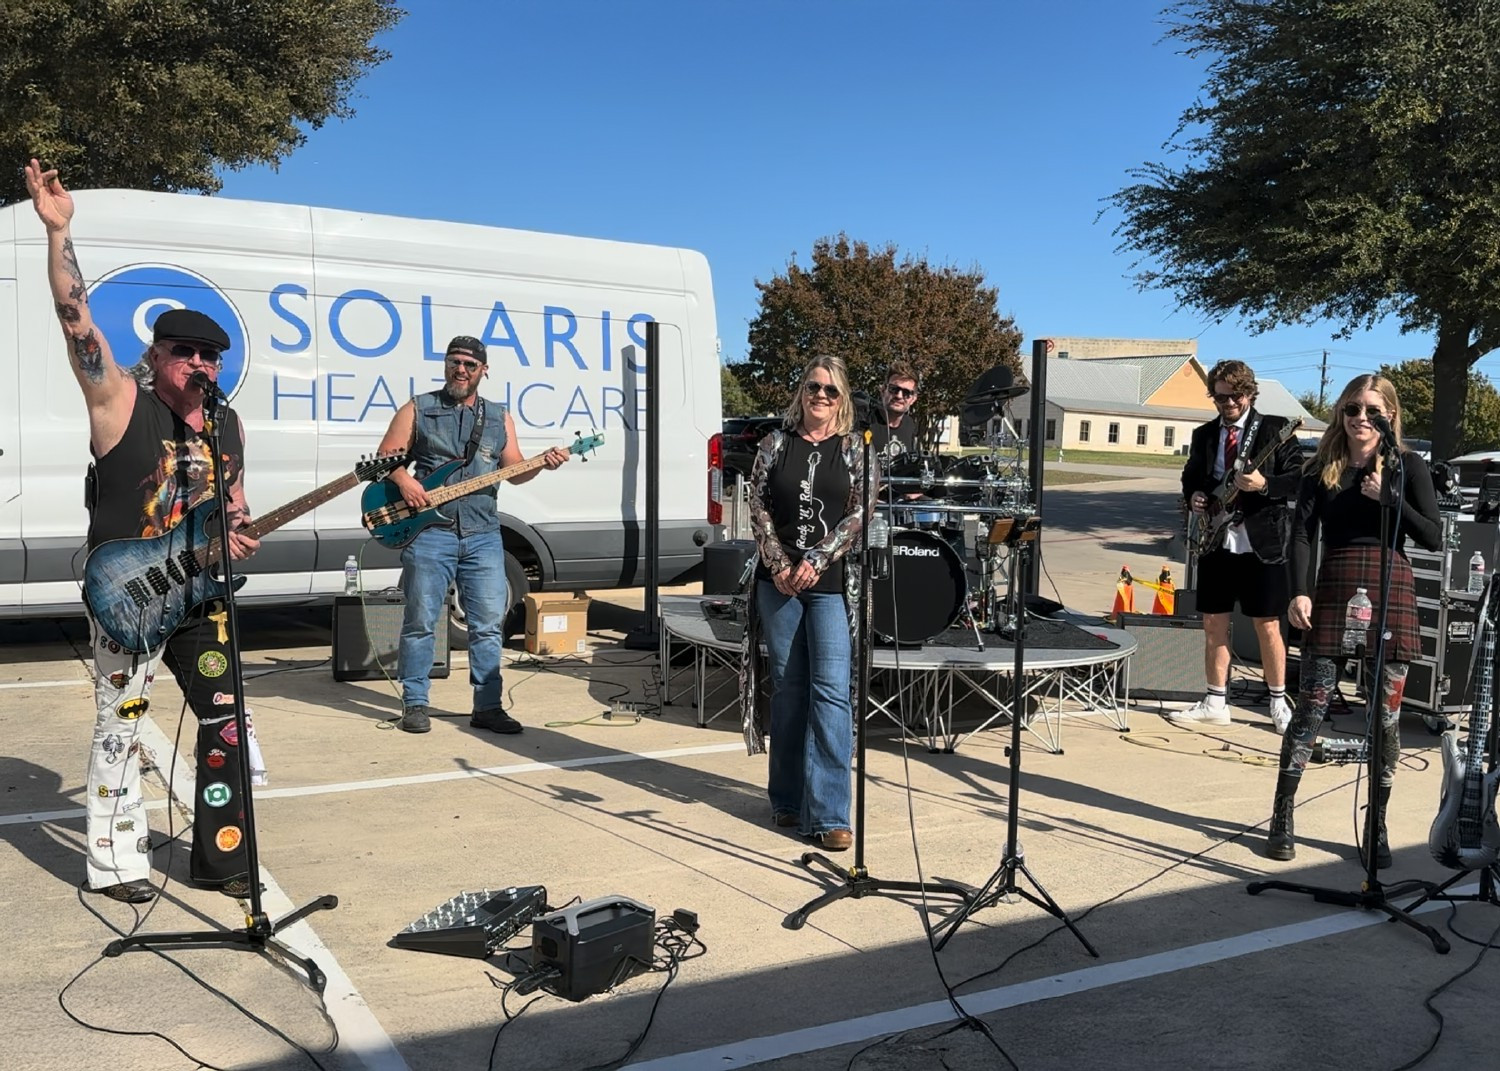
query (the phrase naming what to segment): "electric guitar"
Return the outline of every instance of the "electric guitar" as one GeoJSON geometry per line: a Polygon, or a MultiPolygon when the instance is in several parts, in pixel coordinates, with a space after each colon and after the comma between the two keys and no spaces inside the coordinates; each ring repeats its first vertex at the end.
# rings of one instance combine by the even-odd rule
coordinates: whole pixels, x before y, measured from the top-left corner
{"type": "MultiPolygon", "coordinates": [[[[83,569],[83,592],[91,614],[105,634],[129,653],[145,653],[163,644],[192,610],[227,591],[218,569],[221,559],[220,540],[215,536],[217,503],[212,497],[192,507],[170,531],[151,538],[109,540],[91,550],[83,569]]],[[[290,502],[241,529],[241,533],[257,540],[365,481],[380,479],[408,462],[406,453],[364,459],[349,473],[290,502]]],[[[236,591],[246,580],[244,573],[233,578],[236,591]]]]}
{"type": "MultiPolygon", "coordinates": [[[[445,487],[444,482],[465,465],[465,458],[457,458],[442,464],[420,482],[428,494],[429,506],[417,510],[405,503],[399,489],[388,479],[372,483],[364,490],[361,504],[363,524],[381,545],[395,549],[410,543],[424,528],[436,525],[452,525],[452,519],[441,512],[437,507],[476,491],[540,467],[544,464],[544,455],[539,455],[516,464],[445,487]]],[[[567,449],[574,455],[585,455],[605,441],[602,432],[583,438],[580,432],[567,449]]]]}
{"type": "Polygon", "coordinates": [[[1203,514],[1189,513],[1188,547],[1191,552],[1201,557],[1221,547],[1231,527],[1244,518],[1236,506],[1239,490],[1234,481],[1237,475],[1259,469],[1305,423],[1301,417],[1290,422],[1257,454],[1247,462],[1243,456],[1238,457],[1212,495],[1203,514]]]}
{"type": "Polygon", "coordinates": [[[1497,609],[1500,598],[1493,579],[1489,582],[1480,619],[1482,635],[1474,650],[1478,660],[1473,707],[1468,720],[1468,737],[1464,753],[1460,753],[1456,728],[1443,732],[1441,743],[1443,774],[1440,807],[1429,832],[1429,849],[1435,860],[1444,866],[1461,871],[1483,870],[1500,860],[1500,828],[1496,812],[1496,793],[1500,780],[1500,766],[1486,774],[1484,764],[1494,697],[1493,679],[1496,644],[1497,609]]]}

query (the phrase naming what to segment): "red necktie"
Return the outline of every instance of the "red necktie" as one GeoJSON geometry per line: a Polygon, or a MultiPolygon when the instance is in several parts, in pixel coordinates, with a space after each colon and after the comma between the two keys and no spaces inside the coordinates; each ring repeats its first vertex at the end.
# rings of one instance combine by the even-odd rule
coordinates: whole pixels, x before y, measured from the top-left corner
{"type": "Polygon", "coordinates": [[[1224,451],[1224,466],[1226,473],[1232,468],[1237,458],[1240,429],[1236,426],[1230,426],[1226,432],[1226,439],[1224,451]]]}

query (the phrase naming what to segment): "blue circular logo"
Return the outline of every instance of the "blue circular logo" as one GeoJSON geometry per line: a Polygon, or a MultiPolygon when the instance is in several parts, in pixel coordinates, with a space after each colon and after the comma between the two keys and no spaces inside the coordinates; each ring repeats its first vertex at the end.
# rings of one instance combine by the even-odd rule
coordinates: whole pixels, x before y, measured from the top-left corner
{"type": "Polygon", "coordinates": [[[248,360],[248,336],[241,317],[226,295],[206,278],[174,265],[129,265],[103,277],[91,289],[89,299],[94,321],[108,342],[119,365],[125,369],[135,364],[152,340],[152,325],[161,313],[173,308],[190,308],[210,316],[224,329],[232,344],[223,356],[223,365],[218,378],[219,387],[232,398],[244,378],[248,360]]]}

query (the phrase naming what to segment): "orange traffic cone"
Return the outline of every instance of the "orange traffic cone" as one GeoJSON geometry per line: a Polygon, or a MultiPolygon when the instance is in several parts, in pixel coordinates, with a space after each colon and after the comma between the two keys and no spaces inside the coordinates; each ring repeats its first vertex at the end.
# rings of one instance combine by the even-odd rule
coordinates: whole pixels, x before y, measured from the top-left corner
{"type": "Polygon", "coordinates": [[[1122,613],[1134,613],[1133,579],[1127,565],[1122,565],[1120,576],[1116,586],[1116,595],[1113,608],[1113,614],[1117,616],[1122,613]]]}
{"type": "Polygon", "coordinates": [[[1158,578],[1155,598],[1153,604],[1152,613],[1169,616],[1174,615],[1175,599],[1175,593],[1171,573],[1170,565],[1164,565],[1158,578]]]}

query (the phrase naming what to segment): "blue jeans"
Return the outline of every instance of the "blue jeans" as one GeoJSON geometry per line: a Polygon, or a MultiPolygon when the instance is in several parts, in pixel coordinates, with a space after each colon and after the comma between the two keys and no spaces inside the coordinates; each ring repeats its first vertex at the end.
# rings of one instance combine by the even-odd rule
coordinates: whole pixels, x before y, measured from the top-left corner
{"type": "Polygon", "coordinates": [[[770,581],[759,581],[757,596],[762,631],[769,657],[771,690],[768,794],[774,814],[797,814],[803,836],[850,828],[853,715],[850,696],[851,638],[843,595],[836,593],[805,592],[790,598],[779,593],[770,581]]]}
{"type": "Polygon", "coordinates": [[[499,530],[459,538],[451,528],[429,527],[402,550],[405,609],[399,644],[398,666],[404,706],[427,705],[436,627],[447,628],[444,612],[448,592],[455,580],[468,627],[470,682],[474,689],[473,711],[498,709],[501,705],[501,674],[500,663],[502,618],[508,603],[503,541],[499,530]]]}

